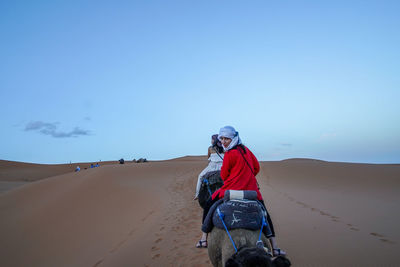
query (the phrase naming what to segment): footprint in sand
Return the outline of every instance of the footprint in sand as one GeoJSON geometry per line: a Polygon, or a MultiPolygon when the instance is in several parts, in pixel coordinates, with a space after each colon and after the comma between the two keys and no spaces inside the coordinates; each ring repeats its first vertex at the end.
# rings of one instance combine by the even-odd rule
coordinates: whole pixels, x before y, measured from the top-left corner
{"type": "Polygon", "coordinates": [[[385,237],[383,235],[376,233],[372,232],[371,234],[370,232],[370,235],[378,237],[385,237]]]}
{"type": "Polygon", "coordinates": [[[157,254],[153,256],[152,259],[155,259],[160,257],[160,254],[157,254]]]}
{"type": "Polygon", "coordinates": [[[151,249],[151,251],[156,251],[160,249],[155,246],[154,245],[151,249]]]}
{"type": "Polygon", "coordinates": [[[119,243],[111,250],[110,249],[109,253],[112,253],[119,249],[127,240],[125,240],[127,239],[123,240],[119,243]]]}
{"type": "Polygon", "coordinates": [[[309,206],[304,203],[299,201],[298,201],[296,203],[304,207],[308,207],[309,206]]]}
{"type": "Polygon", "coordinates": [[[392,244],[396,244],[396,242],[383,238],[384,237],[385,237],[384,235],[377,233],[373,232],[369,234],[376,237],[380,237],[379,240],[385,243],[392,244]]]}
{"type": "Polygon", "coordinates": [[[396,244],[396,242],[391,241],[387,239],[379,239],[380,241],[390,244],[396,244]]]}
{"type": "Polygon", "coordinates": [[[150,216],[155,212],[153,211],[150,212],[150,213],[145,216],[142,220],[143,223],[149,216],[150,216]]]}
{"type": "Polygon", "coordinates": [[[130,231],[128,235],[131,236],[135,231],[135,229],[134,229],[130,231]]]}
{"type": "Polygon", "coordinates": [[[96,264],[92,266],[95,267],[96,267],[103,262],[104,259],[103,259],[99,260],[99,261],[95,263],[96,264]]]}
{"type": "Polygon", "coordinates": [[[171,229],[176,232],[179,231],[180,227],[179,226],[175,226],[171,229]]]}
{"type": "MultiPolygon", "coordinates": [[[[334,216],[330,214],[320,210],[316,208],[310,207],[311,211],[316,212],[323,216],[327,216],[330,217],[333,222],[337,222],[340,223],[340,217],[334,216]]],[[[349,228],[350,230],[355,231],[359,231],[361,230],[355,227],[354,228],[352,224],[346,224],[349,228]]],[[[304,207],[309,207],[308,205],[302,202],[298,201],[296,201],[296,203],[304,207]]],[[[369,234],[378,237],[384,237],[384,236],[377,233],[371,233],[369,234]]],[[[389,240],[383,239],[379,239],[383,242],[391,243],[391,244],[395,242],[389,240]]],[[[291,197],[287,197],[292,201],[294,201],[295,200],[291,197]]]]}
{"type": "Polygon", "coordinates": [[[162,238],[158,238],[155,242],[156,243],[158,243],[162,241],[163,239],[162,238]]]}

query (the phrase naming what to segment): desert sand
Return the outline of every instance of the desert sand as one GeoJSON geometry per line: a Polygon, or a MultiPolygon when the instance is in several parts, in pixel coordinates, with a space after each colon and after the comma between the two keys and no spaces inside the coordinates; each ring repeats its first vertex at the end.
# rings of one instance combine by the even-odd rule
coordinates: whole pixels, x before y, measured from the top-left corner
{"type": "MultiPolygon", "coordinates": [[[[206,156],[193,156],[164,161],[152,161],[145,163],[126,163],[108,162],[95,169],[84,169],[89,163],[50,165],[44,165],[4,161],[0,162],[0,266],[210,266],[207,250],[194,248],[200,234],[202,210],[193,198],[197,176],[207,164],[206,156]],[[81,165],[82,171],[74,172],[76,165],[81,165]]],[[[293,266],[399,266],[398,253],[400,249],[400,164],[384,165],[327,162],[309,159],[291,159],[277,162],[261,162],[261,171],[257,177],[276,229],[279,245],[286,250],[293,266]]]]}

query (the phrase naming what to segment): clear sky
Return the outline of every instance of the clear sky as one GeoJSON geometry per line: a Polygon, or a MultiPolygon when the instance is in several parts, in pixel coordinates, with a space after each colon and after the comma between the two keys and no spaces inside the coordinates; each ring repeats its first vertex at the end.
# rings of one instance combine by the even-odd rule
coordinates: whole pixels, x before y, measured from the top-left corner
{"type": "Polygon", "coordinates": [[[400,1],[347,1],[296,1],[274,0],[252,1],[233,0],[209,1],[0,1],[0,159],[40,163],[53,163],[144,158],[152,160],[167,159],[188,155],[206,155],[211,135],[226,125],[234,125],[244,142],[260,160],[278,160],[301,157],[333,161],[376,163],[400,163],[400,1]]]}

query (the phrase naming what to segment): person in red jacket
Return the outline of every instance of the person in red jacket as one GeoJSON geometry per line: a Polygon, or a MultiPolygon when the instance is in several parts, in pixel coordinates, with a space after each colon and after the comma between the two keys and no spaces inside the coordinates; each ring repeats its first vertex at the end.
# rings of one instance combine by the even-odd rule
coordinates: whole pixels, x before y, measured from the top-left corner
{"type": "MultiPolygon", "coordinates": [[[[213,199],[217,198],[219,199],[223,198],[226,190],[251,190],[256,191],[258,200],[263,200],[255,177],[259,172],[260,169],[259,162],[250,150],[242,144],[238,136],[238,143],[226,152],[226,158],[223,162],[221,170],[221,177],[225,184],[221,188],[214,192],[212,196],[213,199]]],[[[225,149],[235,143],[231,142],[236,138],[232,139],[224,136],[220,136],[221,142],[225,149]]]]}
{"type": "MultiPolygon", "coordinates": [[[[258,161],[254,155],[247,147],[243,145],[238,132],[231,126],[226,126],[221,128],[218,137],[223,146],[225,153],[221,170],[221,177],[224,182],[224,185],[214,193],[204,209],[203,218],[203,223],[211,206],[219,199],[223,198],[226,190],[252,190],[257,192],[257,198],[265,208],[265,205],[257,183],[256,176],[260,170],[260,166],[258,161]]],[[[271,232],[267,237],[271,244],[274,256],[287,254],[277,246],[274,229],[269,213],[267,213],[267,219],[271,232]]],[[[201,238],[195,247],[207,247],[207,234],[203,233],[201,238]]]]}

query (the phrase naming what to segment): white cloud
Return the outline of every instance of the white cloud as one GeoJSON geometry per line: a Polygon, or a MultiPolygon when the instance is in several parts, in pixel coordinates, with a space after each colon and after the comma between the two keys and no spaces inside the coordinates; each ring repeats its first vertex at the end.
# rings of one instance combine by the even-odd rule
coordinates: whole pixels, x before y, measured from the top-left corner
{"type": "Polygon", "coordinates": [[[75,127],[72,131],[67,132],[57,131],[57,127],[58,123],[51,123],[39,121],[35,121],[27,124],[25,128],[25,131],[35,131],[40,133],[44,135],[48,135],[53,137],[56,138],[66,138],[82,136],[90,135],[90,133],[88,130],[80,129],[79,127],[75,127]]]}

